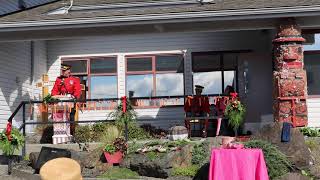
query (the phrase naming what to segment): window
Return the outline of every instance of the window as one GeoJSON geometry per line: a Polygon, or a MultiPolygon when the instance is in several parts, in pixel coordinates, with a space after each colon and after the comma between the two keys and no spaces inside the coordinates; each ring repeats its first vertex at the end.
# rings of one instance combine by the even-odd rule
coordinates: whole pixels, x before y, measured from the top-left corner
{"type": "Polygon", "coordinates": [[[144,97],[167,96],[176,96],[184,94],[183,75],[183,55],[179,54],[167,54],[165,55],[152,55],[140,56],[126,57],[126,85],[127,95],[131,95],[134,97],[144,97]]]}
{"type": "Polygon", "coordinates": [[[306,42],[304,43],[304,47],[303,47],[305,51],[304,54],[304,65],[307,75],[307,85],[308,95],[320,95],[320,82],[318,79],[320,76],[320,35],[319,30],[312,30],[308,31],[305,31],[310,34],[304,34],[302,35],[306,38],[306,42]]]}
{"type": "Polygon", "coordinates": [[[68,64],[72,66],[71,70],[73,75],[78,76],[81,80],[82,84],[86,86],[85,91],[87,92],[81,94],[85,94],[85,98],[95,99],[104,98],[117,98],[117,57],[87,57],[89,58],[77,59],[63,59],[62,62],[64,64],[68,64]]]}
{"type": "Polygon", "coordinates": [[[305,52],[304,61],[305,67],[307,74],[308,95],[320,95],[320,81],[318,80],[317,80],[320,76],[320,51],[318,52],[305,52]]]}
{"type": "Polygon", "coordinates": [[[223,94],[227,86],[232,86],[236,91],[237,85],[237,53],[217,52],[200,52],[198,53],[193,53],[192,56],[193,85],[197,85],[195,84],[201,85],[205,87],[203,90],[203,94],[223,94]]]}

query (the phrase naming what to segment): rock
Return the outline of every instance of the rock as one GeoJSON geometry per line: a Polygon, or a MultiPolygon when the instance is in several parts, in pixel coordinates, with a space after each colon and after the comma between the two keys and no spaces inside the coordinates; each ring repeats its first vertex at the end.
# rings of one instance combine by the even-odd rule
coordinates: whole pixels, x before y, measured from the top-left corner
{"type": "Polygon", "coordinates": [[[29,155],[29,160],[31,164],[31,166],[34,170],[35,168],[35,166],[40,153],[41,152],[31,152],[29,155]]]}
{"type": "Polygon", "coordinates": [[[192,152],[193,146],[190,144],[185,146],[180,150],[174,151],[172,151],[166,154],[162,153],[154,154],[156,152],[152,152],[137,154],[131,154],[125,158],[123,162],[121,164],[122,167],[125,167],[137,172],[138,172],[139,175],[144,176],[159,178],[167,178],[170,176],[172,168],[175,167],[183,167],[190,166],[192,157],[191,150],[192,152]],[[148,153],[152,153],[155,159],[151,159],[148,154],[148,153]]]}
{"type": "Polygon", "coordinates": [[[188,131],[186,127],[182,126],[173,126],[175,127],[171,127],[169,130],[168,138],[173,141],[178,140],[187,139],[188,137],[188,131]]]}
{"type": "Polygon", "coordinates": [[[166,156],[166,160],[167,162],[169,167],[185,167],[190,166],[193,164],[191,163],[192,157],[192,153],[193,145],[189,144],[185,146],[180,150],[178,151],[173,151],[167,154],[169,155],[166,156]]]}
{"type": "Polygon", "coordinates": [[[166,178],[170,175],[169,174],[166,170],[167,170],[165,166],[164,168],[164,164],[163,161],[159,160],[160,159],[152,160],[146,155],[148,154],[133,154],[129,157],[125,158],[123,162],[122,161],[121,166],[125,167],[137,172],[139,175],[144,176],[160,178],[166,178]]]}
{"type": "Polygon", "coordinates": [[[291,135],[290,142],[283,143],[281,141],[282,123],[277,122],[279,123],[274,123],[270,125],[268,125],[262,128],[257,134],[253,136],[253,139],[259,139],[267,141],[277,146],[280,151],[288,156],[289,159],[297,168],[302,169],[308,168],[310,164],[310,162],[312,162],[311,154],[307,147],[305,143],[305,140],[303,135],[298,128],[292,128],[291,131],[291,135]]]}
{"type": "Polygon", "coordinates": [[[301,174],[297,173],[289,173],[277,179],[278,180],[310,180],[310,178],[301,174]]]}

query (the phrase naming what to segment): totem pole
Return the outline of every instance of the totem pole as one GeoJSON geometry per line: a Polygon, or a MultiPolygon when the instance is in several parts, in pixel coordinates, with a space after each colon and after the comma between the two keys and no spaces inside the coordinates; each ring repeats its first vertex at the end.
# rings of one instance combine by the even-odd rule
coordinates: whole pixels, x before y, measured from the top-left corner
{"type": "Polygon", "coordinates": [[[303,61],[303,49],[302,42],[306,41],[301,35],[301,30],[292,18],[283,20],[281,25],[278,28],[277,36],[273,41],[273,56],[274,66],[273,77],[274,115],[275,121],[292,123],[293,127],[307,126],[307,110],[306,101],[307,93],[306,86],[307,88],[306,74],[303,61]]]}

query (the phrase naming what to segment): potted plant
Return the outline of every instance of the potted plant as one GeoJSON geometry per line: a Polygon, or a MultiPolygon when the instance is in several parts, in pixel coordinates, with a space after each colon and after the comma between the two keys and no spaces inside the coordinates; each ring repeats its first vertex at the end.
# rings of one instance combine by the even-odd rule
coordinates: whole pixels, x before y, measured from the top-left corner
{"type": "Polygon", "coordinates": [[[7,125],[7,129],[6,127],[0,134],[0,148],[3,153],[7,158],[8,160],[8,164],[9,168],[8,169],[8,173],[11,174],[11,165],[15,151],[20,149],[24,144],[24,136],[20,133],[18,129],[14,128],[13,129],[10,121],[7,125]]]}
{"type": "Polygon", "coordinates": [[[117,138],[112,142],[114,143],[109,143],[104,146],[104,155],[106,159],[109,164],[117,164],[121,162],[125,152],[126,152],[127,148],[127,144],[123,138],[117,138]]]}
{"type": "Polygon", "coordinates": [[[233,129],[235,133],[235,136],[237,136],[238,130],[238,128],[242,125],[244,118],[246,110],[245,106],[241,103],[239,99],[235,97],[234,96],[228,104],[225,110],[225,115],[229,120],[229,124],[233,129]]]}

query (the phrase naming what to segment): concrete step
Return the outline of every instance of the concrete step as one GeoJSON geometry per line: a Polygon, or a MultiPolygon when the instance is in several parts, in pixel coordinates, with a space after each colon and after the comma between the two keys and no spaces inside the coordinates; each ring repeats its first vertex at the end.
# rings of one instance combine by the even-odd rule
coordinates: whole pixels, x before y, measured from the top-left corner
{"type": "Polygon", "coordinates": [[[8,175],[8,165],[0,165],[0,176],[7,175],[8,175]]]}

